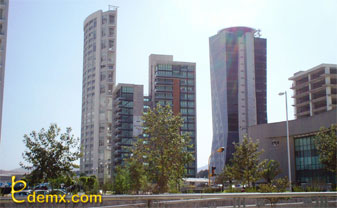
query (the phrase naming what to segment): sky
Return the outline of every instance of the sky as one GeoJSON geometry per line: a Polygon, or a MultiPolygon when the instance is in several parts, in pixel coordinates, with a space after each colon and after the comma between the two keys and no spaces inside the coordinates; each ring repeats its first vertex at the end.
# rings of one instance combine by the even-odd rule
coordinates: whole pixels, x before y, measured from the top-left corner
{"type": "Polygon", "coordinates": [[[8,29],[2,133],[0,147],[0,169],[8,170],[18,168],[24,150],[23,135],[42,128],[47,128],[52,123],[57,123],[62,129],[71,126],[76,137],[80,136],[81,115],[83,44],[83,22],[86,17],[97,10],[107,11],[109,5],[118,6],[117,46],[117,83],[126,83],[143,84],[146,94],[148,87],[148,57],[151,53],[173,55],[176,61],[196,62],[197,68],[197,135],[198,167],[206,165],[211,150],[212,132],[209,50],[208,38],[224,28],[235,26],[247,26],[261,30],[262,37],[267,39],[267,106],[268,122],[276,122],[285,120],[285,99],[277,94],[282,91],[288,90],[289,119],[294,119],[289,78],[297,71],[309,69],[322,63],[337,63],[337,20],[336,15],[337,1],[333,0],[234,0],[82,0],[10,0],[8,29]]]}

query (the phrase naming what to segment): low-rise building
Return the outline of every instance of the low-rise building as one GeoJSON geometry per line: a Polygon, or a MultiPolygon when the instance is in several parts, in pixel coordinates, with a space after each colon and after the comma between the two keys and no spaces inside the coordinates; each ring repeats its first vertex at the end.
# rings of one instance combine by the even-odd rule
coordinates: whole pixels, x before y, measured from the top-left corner
{"type": "MultiPolygon", "coordinates": [[[[336,177],[331,173],[326,171],[324,167],[319,160],[319,156],[314,144],[314,138],[321,127],[329,127],[333,124],[337,124],[337,109],[332,110],[308,117],[305,117],[289,121],[290,160],[291,162],[291,174],[292,182],[297,183],[308,183],[315,182],[336,183],[336,177]]],[[[277,161],[280,163],[280,167],[282,171],[280,175],[281,177],[288,176],[287,138],[286,121],[250,126],[248,129],[248,136],[252,138],[255,142],[259,141],[259,150],[264,150],[261,156],[261,160],[266,159],[272,159],[277,161]]]]}

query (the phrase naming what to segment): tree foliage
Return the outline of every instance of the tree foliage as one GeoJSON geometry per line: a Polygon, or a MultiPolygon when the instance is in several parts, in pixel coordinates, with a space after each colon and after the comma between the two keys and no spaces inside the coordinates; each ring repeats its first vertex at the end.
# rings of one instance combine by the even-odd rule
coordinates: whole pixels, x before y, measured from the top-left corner
{"type": "Polygon", "coordinates": [[[281,173],[281,169],[279,167],[279,162],[278,162],[274,160],[270,160],[265,162],[262,168],[262,172],[261,174],[262,178],[264,178],[267,183],[271,183],[272,180],[275,179],[276,176],[281,173]]]}
{"type": "Polygon", "coordinates": [[[113,185],[113,189],[116,195],[117,194],[126,194],[129,192],[130,188],[130,176],[129,172],[127,168],[123,168],[119,166],[117,167],[116,168],[116,172],[114,178],[113,185]]]}
{"type": "Polygon", "coordinates": [[[95,175],[90,175],[92,176],[81,176],[78,181],[79,184],[82,188],[85,193],[90,194],[97,194],[98,192],[98,181],[95,175]]]}
{"type": "Polygon", "coordinates": [[[138,162],[135,160],[130,160],[130,161],[127,166],[128,170],[129,170],[130,182],[130,191],[137,194],[142,191],[145,192],[149,191],[150,188],[148,180],[143,164],[138,162]]]}
{"type": "Polygon", "coordinates": [[[158,104],[156,108],[147,112],[143,117],[143,133],[148,136],[144,138],[139,138],[134,146],[131,159],[137,163],[143,165],[145,174],[148,180],[155,183],[156,185],[153,192],[160,193],[168,192],[169,188],[169,182],[175,184],[178,189],[185,173],[185,166],[193,160],[193,155],[187,150],[192,147],[190,144],[190,139],[188,134],[180,134],[180,128],[182,127],[183,121],[180,116],[173,114],[170,106],[162,106],[158,104]]]}
{"type": "Polygon", "coordinates": [[[235,178],[233,168],[231,165],[227,164],[221,173],[216,177],[215,182],[218,184],[222,184],[224,188],[224,186],[227,182],[230,188],[231,187],[232,187],[233,182],[235,178]]]}
{"type": "Polygon", "coordinates": [[[55,124],[51,124],[48,130],[42,128],[39,132],[33,131],[29,134],[25,134],[23,141],[25,144],[27,149],[25,151],[22,155],[24,160],[29,165],[26,165],[21,162],[20,165],[24,168],[31,171],[27,178],[31,185],[42,182],[48,182],[49,179],[55,179],[62,175],[71,175],[71,170],[76,167],[79,167],[74,162],[80,157],[80,153],[78,144],[79,142],[79,138],[75,138],[71,132],[71,128],[67,128],[65,133],[61,133],[61,129],[55,124]]]}
{"type": "Polygon", "coordinates": [[[53,190],[54,189],[66,187],[69,187],[75,184],[75,181],[73,180],[74,174],[70,175],[71,174],[67,175],[61,175],[56,178],[50,179],[49,178],[49,182],[53,190]]]}
{"type": "Polygon", "coordinates": [[[262,152],[258,152],[258,143],[254,143],[251,138],[244,136],[242,143],[238,143],[234,144],[235,146],[235,151],[231,160],[232,168],[232,173],[237,181],[241,182],[241,184],[247,184],[249,188],[252,184],[254,186],[255,182],[260,179],[261,175],[261,171],[265,161],[260,162],[259,157],[262,152]]]}
{"type": "Polygon", "coordinates": [[[330,128],[321,128],[319,132],[318,132],[314,141],[315,141],[315,145],[318,151],[319,155],[320,162],[325,165],[326,169],[336,175],[337,173],[337,165],[336,161],[337,155],[336,157],[337,147],[337,124],[333,124],[330,128]]]}
{"type": "Polygon", "coordinates": [[[197,178],[208,178],[208,170],[206,169],[204,170],[200,170],[197,174],[197,178]]]}

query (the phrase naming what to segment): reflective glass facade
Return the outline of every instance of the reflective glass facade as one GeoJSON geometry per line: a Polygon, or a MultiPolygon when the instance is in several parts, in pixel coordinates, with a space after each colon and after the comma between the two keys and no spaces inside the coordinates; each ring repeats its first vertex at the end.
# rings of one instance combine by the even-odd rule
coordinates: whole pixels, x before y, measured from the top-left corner
{"type": "Polygon", "coordinates": [[[113,95],[114,100],[113,105],[114,112],[113,113],[113,132],[112,139],[113,137],[112,152],[112,172],[114,173],[116,166],[125,166],[125,159],[130,158],[130,148],[135,140],[142,134],[141,121],[141,117],[143,112],[144,104],[143,87],[142,85],[124,84],[118,84],[115,89],[113,95]]]}
{"type": "Polygon", "coordinates": [[[295,157],[296,177],[296,181],[300,183],[323,182],[332,183],[335,179],[332,173],[330,173],[324,169],[324,165],[320,163],[319,155],[315,147],[314,140],[314,136],[305,136],[307,137],[296,138],[294,139],[295,147],[295,157]]]}
{"type": "Polygon", "coordinates": [[[266,39],[260,38],[255,29],[244,27],[234,27],[219,31],[217,35],[210,37],[209,41],[210,51],[211,94],[212,98],[212,111],[213,129],[212,152],[214,152],[221,147],[225,147],[224,153],[214,153],[211,159],[211,164],[216,167],[216,172],[219,173],[230,159],[234,151],[234,147],[233,143],[239,142],[247,132],[248,126],[265,123],[267,123],[266,90],[266,39]]]}
{"type": "Polygon", "coordinates": [[[114,152],[114,157],[113,161],[114,167],[120,165],[124,165],[124,159],[129,157],[130,151],[127,147],[130,147],[133,141],[133,105],[134,107],[133,98],[133,87],[122,86],[117,92],[115,96],[115,104],[116,102],[115,112],[114,123],[115,121],[114,130],[114,144],[113,148],[114,152]]]}

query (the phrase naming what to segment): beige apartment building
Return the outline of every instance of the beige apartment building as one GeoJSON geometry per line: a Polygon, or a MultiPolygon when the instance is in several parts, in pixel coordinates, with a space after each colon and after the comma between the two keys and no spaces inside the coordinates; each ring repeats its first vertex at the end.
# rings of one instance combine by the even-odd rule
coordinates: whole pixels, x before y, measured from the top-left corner
{"type": "Polygon", "coordinates": [[[1,141],[1,137],[2,117],[3,99],[4,91],[4,87],[5,71],[6,51],[7,35],[8,15],[8,11],[9,1],[7,0],[0,0],[0,143],[1,141]]]}
{"type": "Polygon", "coordinates": [[[306,71],[300,71],[294,74],[294,76],[288,79],[294,81],[292,86],[295,110],[295,114],[296,118],[299,118],[311,116],[334,109],[337,105],[337,64],[321,64],[306,71]]]}
{"type": "Polygon", "coordinates": [[[117,8],[114,7],[105,12],[100,10],[95,12],[86,18],[84,22],[83,76],[82,91],[82,107],[81,130],[81,145],[83,155],[80,162],[80,172],[90,175],[96,175],[101,183],[111,179],[111,152],[112,136],[113,90],[116,83],[116,43],[117,21],[117,8]]]}

